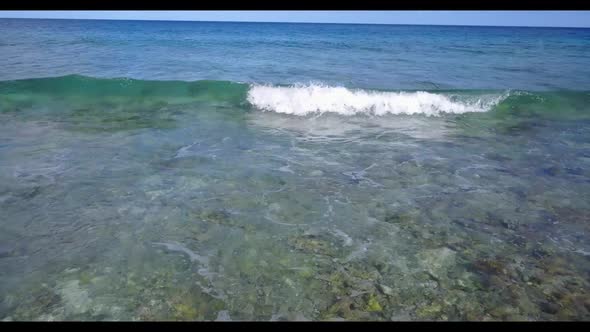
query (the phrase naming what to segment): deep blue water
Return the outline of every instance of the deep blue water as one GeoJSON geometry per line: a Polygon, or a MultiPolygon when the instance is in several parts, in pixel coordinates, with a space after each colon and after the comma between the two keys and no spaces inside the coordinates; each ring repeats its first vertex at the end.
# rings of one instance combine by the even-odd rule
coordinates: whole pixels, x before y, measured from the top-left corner
{"type": "Polygon", "coordinates": [[[224,23],[210,22],[44,20],[0,19],[0,80],[79,74],[104,78],[122,77],[163,80],[201,80],[206,79],[279,84],[317,82],[363,88],[398,89],[431,89],[436,87],[454,89],[513,89],[534,90],[567,89],[586,90],[590,88],[590,29],[558,28],[363,25],[331,24],[224,23]]]}

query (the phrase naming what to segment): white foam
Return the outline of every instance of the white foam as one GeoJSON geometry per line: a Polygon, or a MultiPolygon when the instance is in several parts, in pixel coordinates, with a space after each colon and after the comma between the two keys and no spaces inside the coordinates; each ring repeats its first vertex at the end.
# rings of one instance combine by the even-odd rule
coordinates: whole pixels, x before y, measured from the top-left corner
{"type": "Polygon", "coordinates": [[[377,115],[394,114],[422,114],[430,116],[436,116],[446,113],[486,112],[506,97],[505,95],[485,96],[468,100],[454,100],[445,95],[421,91],[415,92],[384,92],[360,90],[353,90],[342,87],[332,87],[314,84],[304,86],[300,85],[285,87],[251,85],[247,99],[249,103],[260,110],[301,116],[315,113],[334,112],[342,115],[367,114],[377,115]]]}

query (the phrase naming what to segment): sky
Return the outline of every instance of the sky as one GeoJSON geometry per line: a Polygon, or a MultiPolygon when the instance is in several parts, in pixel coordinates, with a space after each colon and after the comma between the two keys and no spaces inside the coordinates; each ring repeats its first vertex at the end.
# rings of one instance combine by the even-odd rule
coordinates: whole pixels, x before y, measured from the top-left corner
{"type": "Polygon", "coordinates": [[[590,11],[0,11],[0,18],[54,18],[77,19],[175,20],[192,21],[234,21],[257,22],[289,22],[342,23],[402,24],[449,25],[481,25],[504,26],[539,26],[562,27],[590,27],[590,11]]]}

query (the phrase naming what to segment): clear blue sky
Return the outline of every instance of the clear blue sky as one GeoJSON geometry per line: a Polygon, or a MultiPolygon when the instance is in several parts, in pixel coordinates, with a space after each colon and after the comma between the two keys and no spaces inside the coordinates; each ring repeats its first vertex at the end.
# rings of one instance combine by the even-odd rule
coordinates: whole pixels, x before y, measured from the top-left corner
{"type": "Polygon", "coordinates": [[[525,26],[582,27],[590,27],[590,11],[0,11],[0,17],[7,18],[58,18],[81,19],[127,19],[160,20],[218,21],[287,22],[349,23],[406,24],[468,25],[525,26]]]}

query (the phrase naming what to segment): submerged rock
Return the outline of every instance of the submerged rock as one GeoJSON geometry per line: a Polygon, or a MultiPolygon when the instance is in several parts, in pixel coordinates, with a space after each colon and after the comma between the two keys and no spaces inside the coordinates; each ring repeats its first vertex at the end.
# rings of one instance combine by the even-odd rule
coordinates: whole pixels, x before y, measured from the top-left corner
{"type": "Polygon", "coordinates": [[[182,253],[189,257],[190,261],[197,262],[207,265],[209,261],[208,257],[200,255],[178,243],[171,243],[155,242],[154,245],[161,246],[172,252],[177,252],[182,253]]]}
{"type": "Polygon", "coordinates": [[[218,209],[214,210],[208,210],[202,211],[198,213],[191,213],[192,218],[198,219],[212,224],[225,226],[228,227],[235,227],[244,229],[246,231],[252,231],[254,228],[254,226],[250,224],[240,222],[240,220],[232,217],[231,213],[223,209],[218,209]]]}
{"type": "Polygon", "coordinates": [[[226,310],[222,310],[220,311],[219,311],[216,319],[214,320],[217,321],[231,321],[231,318],[228,311],[226,310]]]}
{"type": "Polygon", "coordinates": [[[438,281],[442,279],[446,279],[449,271],[455,263],[456,257],[456,252],[446,247],[436,249],[426,250],[418,254],[419,263],[426,271],[429,275],[433,277],[438,281]]]}
{"type": "Polygon", "coordinates": [[[385,285],[381,284],[379,284],[378,287],[380,291],[384,294],[389,296],[393,296],[394,294],[394,293],[393,289],[385,285]]]}
{"type": "Polygon", "coordinates": [[[301,237],[294,237],[289,240],[289,244],[296,249],[306,252],[325,255],[331,255],[332,253],[329,242],[316,238],[313,236],[303,236],[301,237]]]}
{"type": "Polygon", "coordinates": [[[413,216],[407,213],[387,213],[384,219],[384,222],[392,224],[394,224],[402,226],[408,225],[414,223],[414,219],[413,216]]]}
{"type": "Polygon", "coordinates": [[[502,219],[501,224],[506,228],[511,230],[515,230],[517,229],[519,225],[518,221],[515,220],[510,218],[504,218],[506,219],[502,219]]]}
{"type": "Polygon", "coordinates": [[[65,305],[66,314],[74,315],[79,314],[85,313],[91,309],[92,303],[88,292],[85,288],[80,287],[79,280],[71,280],[64,283],[61,287],[59,292],[63,301],[65,305]]]}
{"type": "Polygon", "coordinates": [[[435,319],[439,317],[443,311],[443,308],[441,304],[437,303],[430,303],[432,304],[421,306],[416,312],[416,314],[421,318],[435,318],[435,319]]]}
{"type": "Polygon", "coordinates": [[[199,314],[198,310],[195,308],[189,305],[182,303],[177,304],[173,305],[175,317],[182,320],[193,320],[198,318],[199,314]]]}
{"type": "Polygon", "coordinates": [[[324,320],[333,318],[338,317],[338,318],[342,317],[346,320],[350,319],[354,319],[356,316],[352,309],[353,303],[352,299],[348,297],[345,297],[332,304],[324,314],[324,320]]]}
{"type": "Polygon", "coordinates": [[[483,273],[487,275],[502,275],[506,274],[506,267],[505,263],[500,260],[493,259],[487,258],[482,259],[478,259],[473,263],[473,267],[479,272],[483,273]]]}
{"type": "Polygon", "coordinates": [[[548,302],[542,302],[539,306],[542,311],[551,314],[555,314],[558,312],[560,308],[557,304],[548,302]]]}
{"type": "Polygon", "coordinates": [[[344,239],[340,236],[330,233],[312,232],[307,232],[300,235],[295,235],[288,238],[288,244],[292,247],[300,251],[326,256],[335,257],[341,248],[348,243],[344,237],[344,239]]]}

